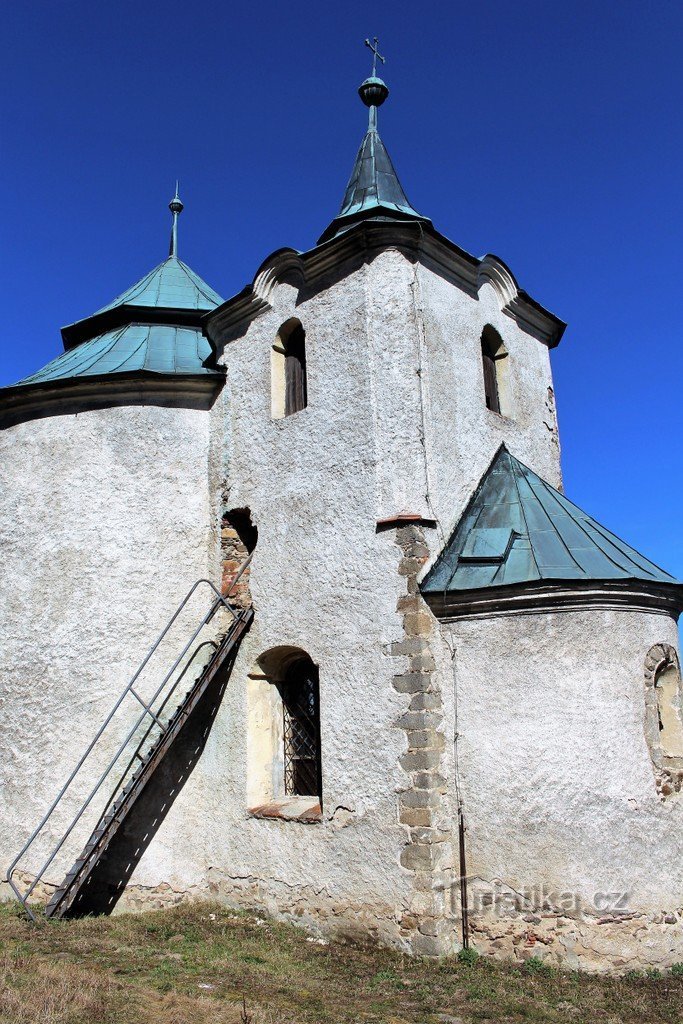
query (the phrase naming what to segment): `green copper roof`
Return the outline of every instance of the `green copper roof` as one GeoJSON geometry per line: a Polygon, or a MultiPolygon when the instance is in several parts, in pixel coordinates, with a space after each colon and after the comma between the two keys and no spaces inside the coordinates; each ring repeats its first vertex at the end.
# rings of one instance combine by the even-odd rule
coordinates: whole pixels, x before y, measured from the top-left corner
{"type": "Polygon", "coordinates": [[[184,207],[179,197],[176,183],[176,192],[169,206],[172,216],[172,227],[168,257],[110,303],[98,310],[93,314],[62,329],[62,338],[67,349],[131,322],[162,323],[198,327],[204,314],[222,304],[223,299],[186,264],[178,258],[178,218],[184,207]]]}
{"type": "Polygon", "coordinates": [[[170,256],[110,303],[96,312],[96,315],[124,305],[129,306],[208,311],[223,303],[223,299],[190,268],[176,256],[170,256]]]}
{"type": "Polygon", "coordinates": [[[48,383],[123,373],[146,373],[178,376],[223,377],[219,370],[204,365],[212,353],[209,342],[203,337],[201,323],[204,314],[222,303],[223,299],[177,256],[177,221],[183,206],[177,191],[170,205],[173,221],[169,257],[109,304],[90,316],[63,329],[62,335],[66,351],[38,372],[20,381],[13,389],[48,383]]]}
{"type": "Polygon", "coordinates": [[[409,216],[419,218],[420,214],[411,206],[401,185],[388,153],[376,129],[369,129],[365,136],[358,152],[352,173],[339,214],[337,219],[350,216],[375,208],[383,208],[409,216]]]}
{"type": "Polygon", "coordinates": [[[144,371],[152,373],[170,375],[207,375],[222,376],[218,371],[204,367],[203,363],[211,354],[210,345],[199,329],[160,324],[130,324],[91,339],[66,351],[38,372],[20,381],[17,387],[41,384],[72,378],[144,371]]]}
{"type": "Polygon", "coordinates": [[[429,222],[428,218],[422,217],[411,205],[403,189],[386,148],[377,130],[377,109],[389,95],[385,83],[374,75],[362,82],[359,93],[364,103],[369,109],[369,122],[368,129],[359,149],[339,213],[319,239],[319,244],[333,237],[359,221],[367,219],[383,220],[392,219],[408,219],[429,222]]]}
{"type": "Polygon", "coordinates": [[[599,524],[519,461],[502,446],[481,481],[475,494],[446,547],[423,581],[421,588],[424,594],[441,594],[542,581],[584,581],[639,580],[677,585],[677,580],[641,555],[599,524]]]}

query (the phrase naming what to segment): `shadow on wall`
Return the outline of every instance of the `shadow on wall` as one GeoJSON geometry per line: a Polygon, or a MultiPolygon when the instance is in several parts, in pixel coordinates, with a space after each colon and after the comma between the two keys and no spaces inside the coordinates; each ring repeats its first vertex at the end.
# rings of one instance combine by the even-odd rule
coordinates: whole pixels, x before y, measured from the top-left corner
{"type": "Polygon", "coordinates": [[[107,848],[92,871],[88,883],[64,916],[77,917],[98,914],[110,914],[121,896],[132,874],[157,832],[194,769],[203,751],[228,683],[239,646],[237,644],[188,717],[163,759],[151,776],[107,848]]]}

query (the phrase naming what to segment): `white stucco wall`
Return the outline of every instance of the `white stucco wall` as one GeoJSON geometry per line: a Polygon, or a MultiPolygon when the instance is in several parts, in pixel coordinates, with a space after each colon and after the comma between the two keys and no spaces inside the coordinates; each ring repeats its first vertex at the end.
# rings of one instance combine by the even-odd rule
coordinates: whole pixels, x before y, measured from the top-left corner
{"type": "Polygon", "coordinates": [[[476,300],[428,268],[417,267],[414,291],[424,322],[423,353],[427,443],[432,504],[445,532],[449,535],[501,443],[505,442],[513,454],[556,488],[561,485],[558,432],[554,403],[550,355],[547,346],[525,331],[511,317],[502,312],[500,298],[489,283],[482,284],[476,300]],[[497,330],[507,351],[506,370],[510,394],[509,415],[503,416],[486,409],[480,339],[487,323],[497,330]]]}
{"type": "Polygon", "coordinates": [[[285,910],[300,902],[319,905],[320,912],[385,918],[388,939],[410,899],[411,877],[398,863],[406,832],[397,822],[396,793],[407,781],[398,763],[406,738],[394,725],[407,703],[390,685],[398,667],[388,648],[403,635],[396,603],[402,588],[393,533],[375,533],[376,520],[409,510],[453,524],[502,439],[551,481],[557,477],[557,443],[538,406],[550,381],[547,349],[502,315],[495,292],[484,284],[477,299],[390,249],[311,294],[285,283],[275,286],[271,308],[225,348],[226,387],[210,415],[183,410],[120,408],[34,421],[3,431],[5,603],[3,716],[10,722],[20,706],[24,717],[3,732],[2,768],[10,798],[1,853],[6,860],[35,821],[97,727],[112,700],[186,588],[200,575],[220,578],[217,524],[220,506],[249,507],[260,533],[251,579],[257,620],[245,642],[204,754],[132,878],[133,890],[166,887],[172,892],[205,891],[208,881],[228,893],[242,889],[285,910]],[[248,817],[246,679],[259,654],[282,644],[304,648],[320,668],[325,821],[313,826],[248,817]],[[306,329],[309,406],[291,418],[272,420],[270,353],[280,325],[296,315],[306,329]],[[489,321],[499,328],[509,352],[515,416],[507,420],[484,409],[479,344],[481,329],[489,321]]]}
{"type": "Polygon", "coordinates": [[[503,314],[490,286],[483,285],[481,303],[391,249],[310,295],[290,284],[277,285],[269,299],[273,306],[226,346],[221,358],[227,369],[227,386],[212,413],[211,489],[215,495],[228,490],[227,507],[248,507],[260,533],[250,580],[257,618],[243,646],[203,758],[132,880],[151,887],[163,880],[178,890],[204,870],[222,893],[277,905],[283,911],[379,918],[383,938],[395,939],[396,921],[410,901],[412,878],[398,863],[407,831],[398,825],[396,792],[407,784],[398,762],[406,741],[395,725],[407,702],[391,688],[392,675],[401,669],[388,655],[390,643],[402,639],[402,623],[395,606],[402,587],[393,533],[375,533],[376,520],[405,511],[431,516],[428,489],[446,523],[453,522],[503,439],[554,482],[558,479],[556,434],[543,421],[550,374],[547,349],[503,314]],[[247,675],[261,653],[280,645],[296,645],[308,653],[320,669],[323,763],[324,821],[317,825],[255,819],[248,816],[247,675]],[[296,315],[307,332],[308,408],[290,418],[271,418],[271,348],[281,324],[296,315]],[[510,351],[516,417],[509,421],[485,410],[480,355],[480,332],[489,321],[498,326],[510,351]],[[189,836],[196,818],[211,824],[204,837],[189,836]],[[191,866],[178,851],[185,846],[200,858],[191,866]]]}
{"type": "Polygon", "coordinates": [[[561,961],[592,967],[667,964],[683,959],[683,945],[677,913],[683,892],[680,846],[683,830],[683,804],[679,793],[662,802],[655,787],[655,774],[645,736],[645,656],[654,643],[678,644],[677,625],[666,615],[625,610],[586,610],[462,620],[446,625],[456,654],[452,684],[458,698],[459,765],[468,831],[468,871],[474,905],[475,945],[514,955],[554,955],[561,961]],[[488,891],[498,897],[527,893],[530,899],[515,916],[504,898],[497,908],[481,900],[488,891]],[[611,909],[618,909],[621,921],[609,921],[611,909]]]}
{"type": "Polygon", "coordinates": [[[397,863],[405,831],[398,825],[395,789],[400,783],[401,732],[392,727],[403,707],[391,684],[394,668],[386,647],[401,636],[401,621],[396,612],[398,552],[391,534],[377,535],[378,501],[373,376],[368,367],[366,277],[361,272],[298,304],[296,291],[286,284],[275,290],[273,310],[258,318],[224,353],[228,384],[212,412],[212,488],[217,495],[228,488],[227,507],[248,507],[260,533],[250,579],[256,618],[243,646],[202,759],[132,880],[148,887],[165,881],[178,890],[200,874],[227,897],[264,903],[295,915],[317,909],[319,918],[342,915],[345,928],[377,921],[387,940],[397,938],[396,912],[410,899],[410,877],[397,863]],[[320,668],[324,822],[316,824],[258,819],[248,816],[247,696],[248,674],[260,654],[282,644],[303,648],[320,668]],[[289,418],[271,419],[271,347],[281,323],[296,314],[307,331],[308,408],[289,418]],[[208,826],[191,841],[198,872],[178,852],[199,820],[208,826]]]}
{"type": "MultiPolygon", "coordinates": [[[[399,823],[397,795],[409,781],[399,762],[406,749],[406,731],[396,726],[411,700],[391,685],[402,664],[390,646],[403,640],[404,623],[396,603],[405,590],[394,531],[376,532],[377,520],[408,512],[439,521],[427,538],[435,557],[501,443],[553,485],[560,484],[559,451],[548,349],[501,310],[498,293],[486,282],[474,298],[435,271],[386,249],[367,264],[308,289],[287,282],[274,285],[269,308],[224,347],[227,383],[210,413],[156,408],[118,408],[34,421],[0,432],[2,584],[0,651],[0,856],[4,865],[40,816],[127,678],[187,588],[201,575],[220,580],[219,522],[222,509],[248,507],[259,533],[250,582],[257,617],[242,646],[202,756],[132,876],[122,907],[208,892],[317,923],[331,932],[370,935],[405,946],[401,922],[414,897],[414,875],[400,864],[408,829],[399,823]],[[301,647],[319,667],[323,773],[323,821],[311,824],[250,816],[248,679],[260,655],[279,646],[301,647]],[[271,347],[281,324],[296,315],[306,330],[309,407],[289,418],[271,417],[271,347]],[[485,407],[479,338],[486,323],[498,329],[508,354],[509,416],[500,416],[485,407]]],[[[652,643],[676,643],[675,625],[661,615],[589,611],[461,621],[449,627],[456,650],[457,709],[449,646],[443,638],[433,644],[444,715],[442,833],[455,825],[453,740],[456,730],[469,829],[470,873],[516,888],[541,882],[590,895],[609,886],[626,885],[638,915],[669,907],[681,878],[663,870],[634,870],[633,859],[675,858],[677,802],[659,804],[642,730],[642,661],[652,643]]]]}
{"type": "MultiPolygon", "coordinates": [[[[191,584],[207,573],[211,522],[207,478],[208,412],[150,407],[122,407],[35,420],[0,431],[0,788],[0,868],[3,872],[55,796],[121,690],[191,584]]],[[[141,680],[141,693],[148,693],[152,677],[141,680]]],[[[125,713],[129,720],[135,705],[128,703],[125,713]]],[[[75,792],[85,793],[87,776],[75,792]]],[[[90,784],[96,778],[94,766],[89,774],[90,784]]]]}

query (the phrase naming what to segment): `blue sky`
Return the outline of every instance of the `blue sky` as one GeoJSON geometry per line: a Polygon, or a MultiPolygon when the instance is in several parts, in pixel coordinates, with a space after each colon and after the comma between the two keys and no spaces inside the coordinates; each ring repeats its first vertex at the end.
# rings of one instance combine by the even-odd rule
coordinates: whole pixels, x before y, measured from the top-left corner
{"type": "Polygon", "coordinates": [[[180,226],[180,255],[225,297],[242,288],[268,253],[281,246],[308,249],[337,211],[367,117],[355,90],[370,69],[364,36],[379,35],[391,95],[380,115],[380,129],[409,198],[443,233],[477,256],[491,251],[507,261],[521,286],[570,324],[553,358],[567,496],[668,570],[683,576],[683,492],[679,438],[683,346],[679,339],[680,269],[683,234],[681,125],[683,6],[677,2],[565,3],[492,1],[478,6],[448,3],[211,3],[43,2],[7,5],[4,20],[1,192],[2,273],[5,289],[0,384],[10,383],[43,365],[61,351],[59,328],[106,303],[166,256],[169,226],[168,204],[177,175],[186,207],[180,226]]]}

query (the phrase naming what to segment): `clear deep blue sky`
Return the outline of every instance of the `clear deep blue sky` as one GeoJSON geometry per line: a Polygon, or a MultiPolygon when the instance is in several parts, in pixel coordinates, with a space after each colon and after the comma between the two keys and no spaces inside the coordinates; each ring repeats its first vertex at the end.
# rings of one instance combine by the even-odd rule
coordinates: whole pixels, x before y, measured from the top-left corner
{"type": "Polygon", "coordinates": [[[267,254],[281,246],[308,249],[336,213],[367,118],[355,90],[370,69],[364,36],[378,35],[388,62],[382,71],[392,93],[380,113],[380,130],[411,202],[445,234],[476,256],[492,251],[508,263],[522,288],[569,323],[564,339],[553,355],[567,495],[668,570],[683,577],[683,502],[679,437],[683,343],[680,336],[683,160],[681,113],[683,6],[678,2],[501,2],[473,5],[450,3],[210,3],[205,0],[98,4],[81,0],[6,5],[3,15],[5,44],[1,66],[3,325],[0,384],[12,383],[61,352],[59,328],[105,304],[167,255],[169,203],[176,175],[186,207],[180,222],[180,255],[226,298],[244,286],[267,254]]]}

